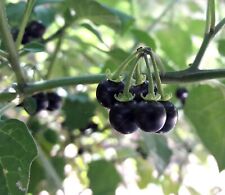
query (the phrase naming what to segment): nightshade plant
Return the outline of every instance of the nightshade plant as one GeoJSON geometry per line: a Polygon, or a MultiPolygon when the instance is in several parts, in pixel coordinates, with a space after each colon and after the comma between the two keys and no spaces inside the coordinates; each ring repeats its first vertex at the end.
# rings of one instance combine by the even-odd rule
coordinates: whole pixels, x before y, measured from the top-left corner
{"type": "MultiPolygon", "coordinates": [[[[167,142],[168,137],[173,134],[175,138],[173,143],[180,141],[187,153],[191,152],[198,141],[192,140],[195,144],[184,142],[185,138],[179,135],[178,130],[184,128],[179,123],[175,99],[171,99],[170,93],[176,95],[185,106],[184,112],[191,122],[203,144],[216,160],[220,171],[225,168],[224,119],[225,112],[223,106],[225,104],[223,80],[225,76],[225,68],[199,69],[200,64],[210,42],[225,26],[225,17],[216,23],[215,0],[207,0],[205,31],[202,42],[194,57],[193,62],[186,66],[187,60],[191,53],[191,33],[197,29],[186,26],[186,32],[179,21],[168,20],[163,28],[152,32],[154,39],[148,34],[179,1],[172,0],[157,19],[148,18],[149,28],[137,27],[137,23],[131,15],[135,15],[135,6],[146,6],[123,1],[126,5],[130,5],[132,13],[129,15],[113,7],[124,6],[115,1],[91,0],[45,0],[28,0],[15,3],[8,1],[0,1],[0,79],[1,83],[0,102],[0,194],[9,195],[24,195],[28,193],[37,194],[42,190],[47,190],[54,195],[57,190],[64,191],[62,181],[65,177],[64,168],[69,163],[76,171],[85,189],[90,187],[94,195],[108,193],[113,195],[122,178],[114,166],[130,156],[135,159],[139,176],[138,186],[143,189],[151,182],[158,182],[163,180],[165,189],[166,184],[174,182],[166,176],[162,179],[158,177],[153,179],[152,173],[155,167],[160,177],[170,162],[172,151],[167,142]],[[122,143],[124,134],[137,135],[138,139],[134,144],[137,149],[127,148],[122,143]],[[113,147],[117,153],[117,157],[113,157],[107,162],[104,152],[107,147],[113,147]],[[189,97],[184,96],[185,88],[181,89],[174,93],[174,86],[194,82],[188,89],[189,97]],[[117,35],[110,40],[114,45],[104,41],[105,36],[109,36],[112,31],[117,35]],[[88,42],[83,36],[87,31],[95,38],[88,42]],[[78,155],[66,156],[68,148],[77,151],[78,155]],[[214,79],[218,82],[201,85],[196,85],[201,82],[214,79]],[[89,161],[85,161],[85,152],[94,158],[89,161]],[[108,183],[103,185],[107,177],[113,178],[108,183]],[[126,44],[125,37],[129,37],[129,43],[125,50],[126,44]],[[176,45],[187,39],[186,45],[176,45]],[[98,84],[97,88],[93,88],[88,84],[98,84]],[[150,155],[153,159],[154,163],[147,160],[150,155]],[[96,152],[100,159],[94,161],[96,152]],[[132,36],[133,46],[130,46],[130,37],[132,36]],[[112,128],[123,134],[117,135],[112,128]],[[170,91],[165,93],[164,87],[170,91]],[[101,105],[96,104],[96,98],[101,105]],[[177,25],[170,25],[172,21],[177,25]],[[99,139],[94,139],[100,134],[99,139]],[[70,55],[70,60],[66,59],[70,55]]],[[[225,55],[225,39],[221,38],[218,42],[218,50],[221,55],[225,55]]],[[[218,63],[224,64],[224,59],[218,59],[218,63]]],[[[144,14],[140,19],[146,23],[144,14]]],[[[171,193],[178,193],[178,188],[171,193]]],[[[192,2],[196,7],[197,3],[192,2]]]]}

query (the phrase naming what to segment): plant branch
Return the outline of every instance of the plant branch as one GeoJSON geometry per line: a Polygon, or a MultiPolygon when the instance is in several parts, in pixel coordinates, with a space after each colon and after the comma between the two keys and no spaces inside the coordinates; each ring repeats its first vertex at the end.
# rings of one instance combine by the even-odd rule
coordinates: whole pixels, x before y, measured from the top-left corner
{"type": "Polygon", "coordinates": [[[25,80],[21,69],[17,51],[16,50],[14,42],[11,34],[9,28],[7,21],[5,10],[5,6],[3,6],[3,2],[1,0],[0,3],[0,32],[2,36],[2,40],[7,50],[8,54],[8,59],[14,72],[16,76],[17,82],[20,90],[22,89],[21,86],[25,84],[25,80]]]}
{"type": "Polygon", "coordinates": [[[55,63],[56,58],[61,47],[63,39],[63,33],[62,31],[57,42],[53,55],[51,56],[49,66],[47,72],[45,76],[45,79],[48,79],[49,78],[52,71],[53,67],[55,63]]]}
{"type": "Polygon", "coordinates": [[[63,188],[62,183],[63,183],[52,164],[47,157],[41,147],[38,143],[36,143],[38,151],[38,157],[41,162],[43,166],[43,167],[48,175],[52,180],[58,189],[62,189],[63,191],[63,188]]]}
{"type": "Polygon", "coordinates": [[[20,28],[19,33],[17,37],[16,44],[16,49],[19,50],[20,46],[20,45],[22,41],[26,26],[28,22],[32,11],[35,4],[36,0],[28,0],[27,5],[26,3],[26,8],[24,14],[20,28]]]}
{"type": "MultiPolygon", "coordinates": [[[[103,74],[99,74],[95,75],[92,75],[73,77],[68,78],[68,77],[39,82],[27,84],[28,85],[24,88],[24,92],[30,94],[40,91],[47,90],[58,87],[63,87],[72,85],[83,84],[95,84],[106,78],[107,77],[103,74]]],[[[190,71],[190,69],[174,72],[168,72],[164,74],[161,75],[161,79],[163,83],[172,83],[191,82],[195,82],[205,80],[214,79],[225,78],[225,69],[206,70],[202,70],[190,71]]]]}
{"type": "Polygon", "coordinates": [[[214,30],[207,33],[205,35],[199,50],[190,68],[192,70],[198,70],[198,68],[204,55],[207,48],[211,40],[222,28],[225,24],[225,18],[223,19],[216,25],[214,30]]]}

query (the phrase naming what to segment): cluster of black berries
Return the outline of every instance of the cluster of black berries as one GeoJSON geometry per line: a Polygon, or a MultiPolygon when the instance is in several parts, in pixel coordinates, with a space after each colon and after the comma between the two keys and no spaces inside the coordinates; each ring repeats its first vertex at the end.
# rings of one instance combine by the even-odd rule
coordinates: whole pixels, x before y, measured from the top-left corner
{"type": "Polygon", "coordinates": [[[109,121],[113,128],[121,133],[126,134],[131,133],[135,131],[139,128],[144,131],[148,132],[163,133],[170,131],[175,125],[177,121],[177,110],[173,104],[169,101],[162,101],[146,100],[142,98],[148,93],[148,82],[145,82],[140,85],[132,86],[129,91],[134,95],[133,101],[121,102],[116,99],[116,96],[123,91],[124,87],[124,82],[116,82],[109,80],[103,80],[98,86],[96,92],[96,96],[101,105],[105,107],[110,109],[109,116],[109,121]]]}
{"type": "MultiPolygon", "coordinates": [[[[36,102],[36,109],[34,115],[42,110],[54,111],[60,108],[62,103],[62,98],[57,93],[53,92],[49,92],[45,93],[41,92],[34,95],[32,97],[36,102]]],[[[20,105],[23,106],[23,103],[20,105]]]]}
{"type": "MultiPolygon", "coordinates": [[[[22,41],[22,44],[26,44],[36,39],[41,39],[43,35],[45,32],[46,28],[44,24],[42,22],[38,21],[32,21],[26,26],[22,41]]],[[[18,36],[19,30],[17,28],[13,28],[11,32],[14,40],[16,40],[17,36],[18,36]]]]}

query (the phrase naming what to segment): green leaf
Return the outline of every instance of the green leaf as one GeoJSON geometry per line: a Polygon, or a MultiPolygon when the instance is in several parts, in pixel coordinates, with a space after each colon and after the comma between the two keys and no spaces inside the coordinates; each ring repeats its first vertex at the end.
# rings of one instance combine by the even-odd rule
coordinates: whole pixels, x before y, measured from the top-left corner
{"type": "Polygon", "coordinates": [[[0,122],[0,194],[9,195],[24,195],[26,194],[29,181],[29,173],[31,164],[33,160],[37,155],[37,149],[33,139],[24,123],[18,120],[14,119],[3,121],[0,122]]]}
{"type": "Polygon", "coordinates": [[[121,177],[117,171],[113,163],[103,160],[97,160],[99,161],[94,161],[89,164],[88,175],[88,176],[90,183],[90,188],[92,189],[93,193],[93,195],[114,195],[115,193],[115,191],[118,185],[121,181],[121,177]]]}
{"type": "Polygon", "coordinates": [[[56,13],[58,11],[54,8],[56,7],[51,6],[47,6],[47,7],[44,5],[40,6],[35,7],[34,12],[36,16],[37,20],[43,21],[42,22],[46,27],[50,25],[50,24],[54,22],[56,13]]]}
{"type": "Polygon", "coordinates": [[[65,101],[63,108],[65,115],[65,123],[66,127],[71,130],[78,128],[84,128],[90,120],[90,119],[94,114],[94,113],[96,106],[89,98],[87,94],[83,93],[80,93],[73,96],[68,97],[65,101]]]}
{"type": "Polygon", "coordinates": [[[0,102],[9,102],[16,98],[17,94],[15,93],[7,93],[4,92],[0,93],[0,102]]]}
{"type": "Polygon", "coordinates": [[[36,100],[32,97],[29,97],[25,98],[22,104],[24,109],[25,109],[28,114],[33,115],[36,113],[37,109],[37,104],[36,100]]]}
{"type": "Polygon", "coordinates": [[[133,28],[132,33],[135,37],[138,42],[142,43],[151,48],[154,50],[156,50],[156,45],[154,39],[146,32],[141,30],[135,29],[134,30],[133,28]]]}
{"type": "Polygon", "coordinates": [[[100,41],[103,43],[105,42],[103,40],[101,34],[93,25],[86,23],[82,23],[81,26],[87,29],[95,35],[99,40],[100,41]]]}
{"type": "Polygon", "coordinates": [[[69,8],[74,8],[76,12],[76,17],[81,18],[89,19],[90,20],[94,23],[98,25],[105,25],[115,30],[125,31],[133,22],[134,21],[133,17],[132,17],[110,7],[108,7],[96,1],[92,0],[81,0],[83,1],[77,0],[70,0],[68,3],[69,8]]]}
{"type": "Polygon", "coordinates": [[[153,169],[153,168],[149,162],[143,159],[139,158],[137,160],[137,173],[139,177],[138,184],[138,185],[141,189],[146,188],[148,184],[152,182],[154,179],[152,175],[153,169]]]}
{"type": "Polygon", "coordinates": [[[225,56],[225,39],[220,39],[218,42],[218,50],[221,55],[225,56]]]}
{"type": "Polygon", "coordinates": [[[26,44],[23,49],[23,51],[31,52],[34,53],[41,52],[45,51],[45,46],[42,44],[38,42],[32,42],[27,44],[26,44]]]}
{"type": "Polygon", "coordinates": [[[188,58],[192,51],[192,42],[190,34],[183,30],[178,26],[174,26],[172,27],[163,29],[157,33],[158,40],[160,41],[160,45],[166,56],[175,63],[173,69],[178,69],[187,67],[186,60],[188,58]]]}
{"type": "Polygon", "coordinates": [[[225,133],[224,129],[225,113],[224,104],[225,106],[225,95],[224,90],[218,87],[213,87],[206,85],[196,87],[190,91],[185,108],[185,113],[190,120],[202,142],[212,155],[216,158],[220,172],[225,168],[225,133]]]}
{"type": "Polygon", "coordinates": [[[13,26],[19,26],[22,20],[26,5],[26,3],[24,2],[20,2],[16,3],[11,3],[7,4],[6,9],[7,16],[10,24],[13,26]]]}
{"type": "Polygon", "coordinates": [[[63,0],[36,0],[36,4],[35,5],[49,4],[52,3],[61,3],[65,1],[63,0]]]}
{"type": "Polygon", "coordinates": [[[167,166],[170,161],[170,160],[172,153],[171,149],[168,146],[167,140],[164,136],[155,134],[151,134],[143,132],[143,140],[146,145],[148,148],[150,153],[154,158],[155,165],[160,174],[161,173],[162,173],[167,166]]]}

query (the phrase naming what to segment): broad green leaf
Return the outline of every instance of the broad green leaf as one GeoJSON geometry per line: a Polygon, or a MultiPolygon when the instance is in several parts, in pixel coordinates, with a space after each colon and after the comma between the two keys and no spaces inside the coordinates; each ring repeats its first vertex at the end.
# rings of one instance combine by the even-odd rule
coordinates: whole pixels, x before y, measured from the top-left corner
{"type": "Polygon", "coordinates": [[[134,20],[133,17],[127,15],[121,12],[110,7],[108,7],[96,1],[92,0],[81,0],[83,1],[77,0],[70,0],[68,4],[70,8],[74,8],[76,12],[76,17],[81,18],[89,19],[90,20],[94,23],[98,25],[105,25],[115,30],[124,31],[132,24],[134,20]]]}
{"type": "Polygon", "coordinates": [[[42,21],[42,22],[45,26],[49,26],[53,21],[54,23],[56,12],[58,11],[54,8],[56,7],[51,6],[47,6],[47,7],[44,5],[40,6],[35,7],[34,12],[35,15],[37,19],[38,20],[42,21]]]}
{"type": "Polygon", "coordinates": [[[33,115],[36,113],[37,108],[37,104],[36,100],[32,97],[29,97],[25,98],[22,104],[24,109],[25,109],[28,114],[33,115]]]}
{"type": "Polygon", "coordinates": [[[96,106],[94,102],[91,101],[87,95],[88,94],[82,93],[80,93],[73,96],[68,97],[65,101],[63,108],[65,115],[65,125],[71,130],[78,128],[84,128],[90,120],[90,118],[94,115],[95,109],[96,106]]]}
{"type": "Polygon", "coordinates": [[[185,21],[186,27],[187,25],[188,30],[190,33],[195,35],[201,37],[204,35],[205,25],[205,21],[203,20],[198,19],[192,20],[189,18],[185,21]]]}
{"type": "Polygon", "coordinates": [[[43,52],[45,50],[45,46],[42,44],[38,42],[32,42],[27,44],[26,44],[23,49],[23,51],[35,53],[39,52],[43,52]]]}
{"type": "Polygon", "coordinates": [[[220,172],[225,168],[225,133],[224,129],[225,123],[225,108],[224,110],[225,102],[225,95],[224,90],[218,87],[213,87],[206,85],[196,87],[190,91],[185,108],[185,113],[194,127],[196,131],[202,142],[212,155],[216,158],[220,172]]]}
{"type": "Polygon", "coordinates": [[[36,4],[35,5],[49,4],[52,3],[61,3],[65,0],[36,0],[36,4]]]}
{"type": "Polygon", "coordinates": [[[188,58],[192,51],[192,42],[190,34],[183,30],[178,26],[173,26],[170,28],[165,28],[159,31],[157,34],[158,39],[160,42],[161,49],[164,51],[166,57],[173,61],[174,65],[173,69],[187,68],[187,64],[186,59],[188,58]]]}
{"type": "Polygon", "coordinates": [[[221,55],[225,56],[225,39],[220,39],[218,42],[218,50],[221,55]]]}
{"type": "Polygon", "coordinates": [[[153,169],[153,168],[149,162],[145,160],[144,159],[138,158],[136,162],[137,162],[137,173],[139,177],[139,179],[137,183],[138,183],[138,185],[141,189],[146,188],[148,184],[152,182],[154,179],[152,175],[153,169]]]}
{"type": "Polygon", "coordinates": [[[16,98],[17,94],[15,93],[6,93],[2,92],[1,94],[0,92],[0,102],[7,102],[11,101],[16,98]]]}
{"type": "Polygon", "coordinates": [[[97,160],[99,161],[94,161],[89,164],[88,175],[88,176],[90,183],[90,188],[92,189],[93,193],[93,195],[114,195],[115,193],[115,191],[118,185],[121,181],[121,177],[117,171],[113,163],[103,160],[97,160]]]}
{"type": "Polygon", "coordinates": [[[87,29],[91,32],[103,43],[105,42],[103,41],[101,33],[92,25],[87,23],[82,23],[81,26],[87,29]]]}
{"type": "Polygon", "coordinates": [[[37,155],[37,149],[33,139],[30,134],[28,129],[24,123],[18,120],[14,119],[3,121],[0,122],[0,194],[9,195],[25,195],[27,191],[29,181],[29,177],[30,167],[33,160],[37,155]]]}
{"type": "Polygon", "coordinates": [[[143,132],[142,137],[143,135],[143,140],[147,147],[148,147],[150,155],[152,155],[153,156],[155,165],[159,172],[162,173],[167,166],[169,164],[172,153],[171,149],[168,146],[167,140],[164,136],[156,134],[151,134],[143,132]]]}
{"type": "Polygon", "coordinates": [[[156,50],[156,45],[154,39],[146,32],[141,30],[135,29],[134,30],[133,28],[132,33],[137,41],[140,43],[142,43],[151,48],[154,50],[156,50]]]}
{"type": "Polygon", "coordinates": [[[21,1],[17,3],[11,3],[7,4],[6,9],[7,15],[9,22],[12,26],[19,26],[22,20],[23,16],[25,10],[26,2],[21,1]]]}

